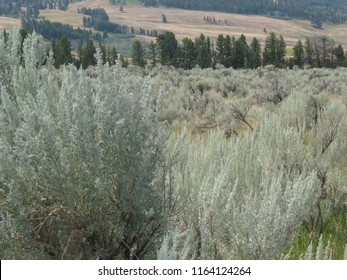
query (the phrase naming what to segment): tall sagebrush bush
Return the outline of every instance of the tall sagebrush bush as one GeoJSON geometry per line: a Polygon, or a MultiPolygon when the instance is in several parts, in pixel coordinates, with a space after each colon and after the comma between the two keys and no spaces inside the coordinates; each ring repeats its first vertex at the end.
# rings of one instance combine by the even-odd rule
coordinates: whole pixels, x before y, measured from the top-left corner
{"type": "MultiPolygon", "coordinates": [[[[276,259],[283,258],[285,251],[290,245],[305,218],[309,215],[320,192],[315,174],[311,172],[292,177],[286,162],[283,157],[298,154],[302,151],[303,133],[296,134],[292,128],[282,126],[277,116],[273,114],[269,116],[259,132],[246,134],[242,136],[233,136],[226,141],[221,132],[211,132],[203,142],[191,140],[185,143],[182,157],[174,172],[175,181],[183,206],[178,218],[173,224],[177,229],[167,233],[157,257],[173,259],[184,256],[202,259],[276,259]]],[[[294,164],[289,157],[288,164],[294,164]]]]}
{"type": "MultiPolygon", "coordinates": [[[[119,64],[112,70],[106,65],[102,65],[100,50],[97,54],[96,78],[89,78],[84,71],[68,65],[59,72],[54,70],[51,58],[42,55],[45,46],[41,36],[32,33],[25,41],[23,48],[23,65],[19,65],[19,59],[2,61],[2,63],[16,62],[11,75],[1,79],[0,132],[0,186],[6,193],[6,201],[1,210],[4,214],[4,220],[1,225],[0,258],[103,259],[138,259],[155,257],[153,249],[165,223],[162,194],[165,182],[163,178],[165,130],[158,120],[160,99],[148,79],[135,78],[131,85],[125,82],[126,71],[119,64]]],[[[7,53],[7,49],[18,44],[0,38],[0,54],[7,53]]],[[[19,39],[18,31],[13,31],[9,37],[19,39]]],[[[16,57],[17,50],[11,54],[16,57]]],[[[10,70],[14,66],[6,65],[10,70]]]]}

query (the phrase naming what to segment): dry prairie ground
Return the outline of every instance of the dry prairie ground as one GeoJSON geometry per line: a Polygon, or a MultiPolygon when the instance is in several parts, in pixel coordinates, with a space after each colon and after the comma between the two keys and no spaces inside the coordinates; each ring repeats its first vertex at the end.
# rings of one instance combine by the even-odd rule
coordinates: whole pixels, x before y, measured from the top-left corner
{"type": "Polygon", "coordinates": [[[324,25],[324,29],[318,30],[312,28],[309,21],[299,20],[283,20],[270,18],[262,16],[249,16],[216,12],[183,10],[181,9],[142,7],[134,4],[124,6],[124,12],[119,12],[119,6],[111,5],[108,0],[88,0],[70,4],[68,12],[77,12],[77,8],[87,7],[88,8],[96,8],[101,7],[105,9],[109,16],[111,21],[126,25],[148,29],[166,30],[174,32],[177,39],[181,40],[185,37],[195,38],[202,33],[214,39],[220,34],[229,34],[237,37],[243,34],[250,40],[255,36],[263,42],[267,35],[264,31],[264,27],[269,32],[273,31],[283,36],[287,42],[288,46],[293,46],[299,38],[303,39],[306,37],[326,35],[334,39],[337,43],[341,43],[345,47],[347,47],[347,24],[335,25],[324,25]],[[204,16],[215,17],[216,21],[221,23],[213,24],[204,22],[204,16]],[[162,14],[165,14],[168,20],[166,24],[162,22],[162,14]]]}
{"type": "Polygon", "coordinates": [[[58,10],[40,10],[40,16],[44,18],[53,22],[58,22],[62,23],[69,24],[75,27],[83,27],[83,17],[86,15],[81,14],[76,13],[78,12],[70,12],[58,10]]]}
{"type": "Polygon", "coordinates": [[[20,27],[21,25],[21,21],[18,19],[16,19],[8,17],[0,17],[0,29],[10,30],[11,29],[15,27],[20,27]]]}

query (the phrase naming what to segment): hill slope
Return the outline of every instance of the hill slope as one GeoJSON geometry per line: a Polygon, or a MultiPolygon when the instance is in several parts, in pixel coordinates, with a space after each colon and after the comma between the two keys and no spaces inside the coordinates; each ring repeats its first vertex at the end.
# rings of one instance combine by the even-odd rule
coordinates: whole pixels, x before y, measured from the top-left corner
{"type": "MultiPolygon", "coordinates": [[[[312,28],[310,21],[306,20],[283,20],[260,16],[242,15],[217,12],[195,11],[179,9],[158,7],[124,6],[123,12],[119,11],[119,6],[110,4],[108,0],[98,0],[94,1],[88,0],[75,3],[69,5],[68,12],[77,12],[77,9],[83,7],[94,8],[101,7],[105,9],[109,16],[111,21],[130,26],[139,27],[149,29],[165,30],[174,32],[179,40],[188,37],[193,38],[199,36],[201,32],[214,39],[220,34],[228,34],[238,36],[243,34],[249,39],[255,36],[263,43],[267,35],[264,31],[264,27],[268,33],[272,31],[283,35],[289,46],[294,45],[299,38],[311,37],[324,35],[333,38],[337,43],[341,43],[345,47],[347,47],[347,24],[341,24],[337,25],[329,24],[325,24],[321,30],[312,28]],[[207,16],[216,18],[216,23],[212,24],[203,20],[207,16]],[[162,14],[166,15],[169,23],[162,23],[162,14]]],[[[154,39],[147,37],[148,41],[154,39]]],[[[46,14],[45,18],[50,19],[46,14]]]]}
{"type": "Polygon", "coordinates": [[[251,14],[268,15],[278,17],[286,17],[308,19],[315,25],[319,26],[324,22],[341,23],[346,22],[347,16],[347,6],[345,0],[322,0],[318,1],[306,0],[207,0],[203,1],[199,0],[139,0],[143,3],[150,6],[163,5],[167,7],[183,8],[186,9],[211,11],[209,10],[243,14],[251,14]]]}

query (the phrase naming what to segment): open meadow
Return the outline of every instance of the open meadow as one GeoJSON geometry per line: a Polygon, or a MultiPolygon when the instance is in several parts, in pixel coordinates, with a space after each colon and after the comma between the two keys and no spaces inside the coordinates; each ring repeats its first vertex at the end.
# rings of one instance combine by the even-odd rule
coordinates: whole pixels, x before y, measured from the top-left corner
{"type": "Polygon", "coordinates": [[[0,28],[6,30],[10,30],[14,28],[15,27],[20,27],[21,25],[21,23],[19,19],[16,19],[8,17],[0,16],[0,28]]]}

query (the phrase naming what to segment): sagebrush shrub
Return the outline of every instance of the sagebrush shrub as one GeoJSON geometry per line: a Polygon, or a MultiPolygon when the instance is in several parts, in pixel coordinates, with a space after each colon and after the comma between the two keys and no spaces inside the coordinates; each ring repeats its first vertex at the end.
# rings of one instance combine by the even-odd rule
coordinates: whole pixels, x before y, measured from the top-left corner
{"type": "Polygon", "coordinates": [[[89,78],[84,71],[71,66],[61,69],[61,73],[54,71],[49,59],[43,57],[41,49],[45,47],[40,36],[33,34],[25,40],[23,50],[23,65],[17,65],[10,84],[1,86],[0,137],[1,156],[0,161],[1,184],[8,193],[5,211],[8,227],[2,231],[1,247],[5,248],[9,236],[2,236],[6,233],[15,232],[17,242],[13,242],[13,250],[6,250],[2,258],[26,258],[22,251],[32,251],[43,258],[66,259],[130,259],[154,257],[153,247],[165,223],[162,192],[165,186],[162,180],[165,161],[163,149],[167,134],[158,119],[160,108],[159,93],[154,92],[149,79],[135,78],[131,84],[125,82],[125,70],[118,65],[111,71],[107,65],[102,65],[99,51],[97,55],[99,61],[96,70],[96,78],[89,78]]]}

